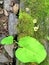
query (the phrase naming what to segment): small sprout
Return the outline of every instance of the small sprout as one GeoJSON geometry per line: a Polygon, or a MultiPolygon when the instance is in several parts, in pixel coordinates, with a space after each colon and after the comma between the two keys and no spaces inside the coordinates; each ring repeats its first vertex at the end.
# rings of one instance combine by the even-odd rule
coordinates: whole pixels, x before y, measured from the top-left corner
{"type": "Polygon", "coordinates": [[[34,31],[38,31],[39,27],[34,27],[34,31]]]}
{"type": "Polygon", "coordinates": [[[6,38],[2,39],[1,44],[6,45],[14,44],[13,43],[13,36],[7,36],[9,37],[4,37],[6,38]]]}
{"type": "Polygon", "coordinates": [[[33,23],[37,23],[37,19],[35,19],[34,18],[33,23]]]}

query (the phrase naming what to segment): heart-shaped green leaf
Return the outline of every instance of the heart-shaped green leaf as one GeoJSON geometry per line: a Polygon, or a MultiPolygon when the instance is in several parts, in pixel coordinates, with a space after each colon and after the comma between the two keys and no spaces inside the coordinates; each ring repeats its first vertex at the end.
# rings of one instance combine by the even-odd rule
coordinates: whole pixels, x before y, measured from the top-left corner
{"type": "Polygon", "coordinates": [[[4,44],[8,45],[9,44],[13,44],[13,36],[7,36],[9,37],[4,37],[6,38],[2,39],[1,44],[3,44],[4,46],[4,44]]]}
{"type": "Polygon", "coordinates": [[[40,63],[45,59],[47,54],[43,45],[35,39],[31,37],[27,36],[22,38],[21,38],[18,43],[21,48],[18,48],[15,53],[15,56],[21,61],[25,63],[30,62],[35,62],[39,64],[40,63]]]}

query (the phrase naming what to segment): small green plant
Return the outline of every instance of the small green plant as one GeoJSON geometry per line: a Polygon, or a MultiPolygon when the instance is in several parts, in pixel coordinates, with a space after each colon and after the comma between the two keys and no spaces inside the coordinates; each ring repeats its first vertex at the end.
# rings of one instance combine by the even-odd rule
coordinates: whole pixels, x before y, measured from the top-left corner
{"type": "Polygon", "coordinates": [[[1,42],[1,44],[4,44],[2,45],[6,44],[6,45],[14,43],[13,42],[13,36],[7,36],[9,37],[5,37],[1,42]]]}
{"type": "MultiPolygon", "coordinates": [[[[47,54],[45,50],[45,49],[41,43],[36,40],[36,39],[29,36],[25,36],[25,37],[20,38],[17,44],[21,47],[17,49],[15,53],[16,58],[18,58],[21,62],[25,63],[30,62],[35,62],[39,64],[46,58],[47,54]],[[41,54],[41,52],[42,52],[42,53],[41,54]]],[[[1,41],[1,44],[5,45],[6,44],[12,44],[13,42],[13,36],[9,36],[5,38],[1,41]]]]}
{"type": "Polygon", "coordinates": [[[2,39],[1,44],[4,44],[2,45],[6,44],[6,45],[14,43],[13,42],[13,36],[7,36],[9,37],[4,37],[6,38],[2,39]]]}

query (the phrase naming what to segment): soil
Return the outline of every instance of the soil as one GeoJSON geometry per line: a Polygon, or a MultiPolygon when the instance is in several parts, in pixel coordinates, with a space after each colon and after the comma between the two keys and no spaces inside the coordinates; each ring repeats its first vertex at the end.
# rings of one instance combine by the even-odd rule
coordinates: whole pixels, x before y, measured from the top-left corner
{"type": "MultiPolygon", "coordinates": [[[[17,23],[17,16],[19,13],[15,15],[13,12],[10,11],[7,11],[9,6],[9,3],[8,4],[7,10],[6,7],[3,8],[3,4],[0,4],[0,42],[5,37],[10,35],[9,32],[11,32],[12,29],[12,34],[14,30],[13,30],[14,28],[13,27],[15,25],[15,23],[17,23]],[[9,14],[10,13],[12,15],[13,19],[11,19],[11,17],[4,15],[8,13],[9,14]],[[6,12],[4,13],[4,9],[6,10],[6,12]],[[11,22],[10,25],[9,25],[9,22],[11,22]],[[10,27],[10,30],[9,30],[9,27],[10,27]],[[14,22],[12,22],[13,20],[14,22]],[[9,21],[10,18],[10,21],[9,21]],[[11,23],[13,23],[11,24],[11,23]],[[16,20],[16,21],[15,20],[16,20]],[[9,25],[9,26],[8,25],[9,25]],[[11,25],[12,25],[12,26],[11,25]],[[11,26],[11,27],[10,26],[11,26]]],[[[13,65],[11,64],[12,62],[16,62],[15,56],[11,57],[13,53],[11,50],[13,50],[14,47],[12,45],[11,46],[9,46],[8,45],[6,46],[6,45],[2,45],[0,44],[0,58],[1,58],[0,60],[0,65],[13,65]],[[10,64],[6,64],[6,62],[8,62],[9,63],[10,60],[10,64]],[[6,61],[6,59],[9,60],[9,61],[6,61]],[[4,64],[3,62],[5,62],[4,64]],[[2,47],[3,46],[3,48],[2,47]],[[11,53],[9,54],[9,53],[11,53]],[[3,59],[3,58],[5,58],[3,59]],[[1,61],[2,60],[2,62],[1,61]],[[12,48],[11,47],[12,47],[12,48]],[[11,49],[10,48],[11,48],[11,49]],[[4,57],[3,56],[4,56],[4,57]],[[3,58],[2,58],[3,57],[3,58]],[[14,58],[13,57],[14,57],[14,58]],[[5,60],[5,61],[4,60],[5,60]],[[14,61],[13,61],[14,60],[14,61]],[[2,64],[3,63],[3,64],[2,64]]],[[[7,2],[4,3],[4,6],[5,6],[5,3],[6,3],[6,6],[8,1],[10,1],[10,0],[7,0],[7,2]]],[[[15,2],[19,4],[20,1],[15,2]]],[[[3,0],[6,1],[6,0],[3,0]]],[[[14,44],[13,44],[14,45],[14,44]]]]}
{"type": "Polygon", "coordinates": [[[0,34],[3,34],[7,36],[8,34],[8,17],[7,17],[3,15],[4,16],[0,16],[0,34]]]}

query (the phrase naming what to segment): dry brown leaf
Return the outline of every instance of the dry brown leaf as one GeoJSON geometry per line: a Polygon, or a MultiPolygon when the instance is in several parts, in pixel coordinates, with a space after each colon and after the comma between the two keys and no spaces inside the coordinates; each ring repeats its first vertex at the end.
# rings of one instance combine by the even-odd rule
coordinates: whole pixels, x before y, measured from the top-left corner
{"type": "Polygon", "coordinates": [[[17,14],[19,7],[18,3],[17,5],[16,3],[13,7],[13,13],[16,14],[17,14]]]}
{"type": "Polygon", "coordinates": [[[4,9],[4,15],[7,16],[9,15],[7,11],[4,9]]]}

